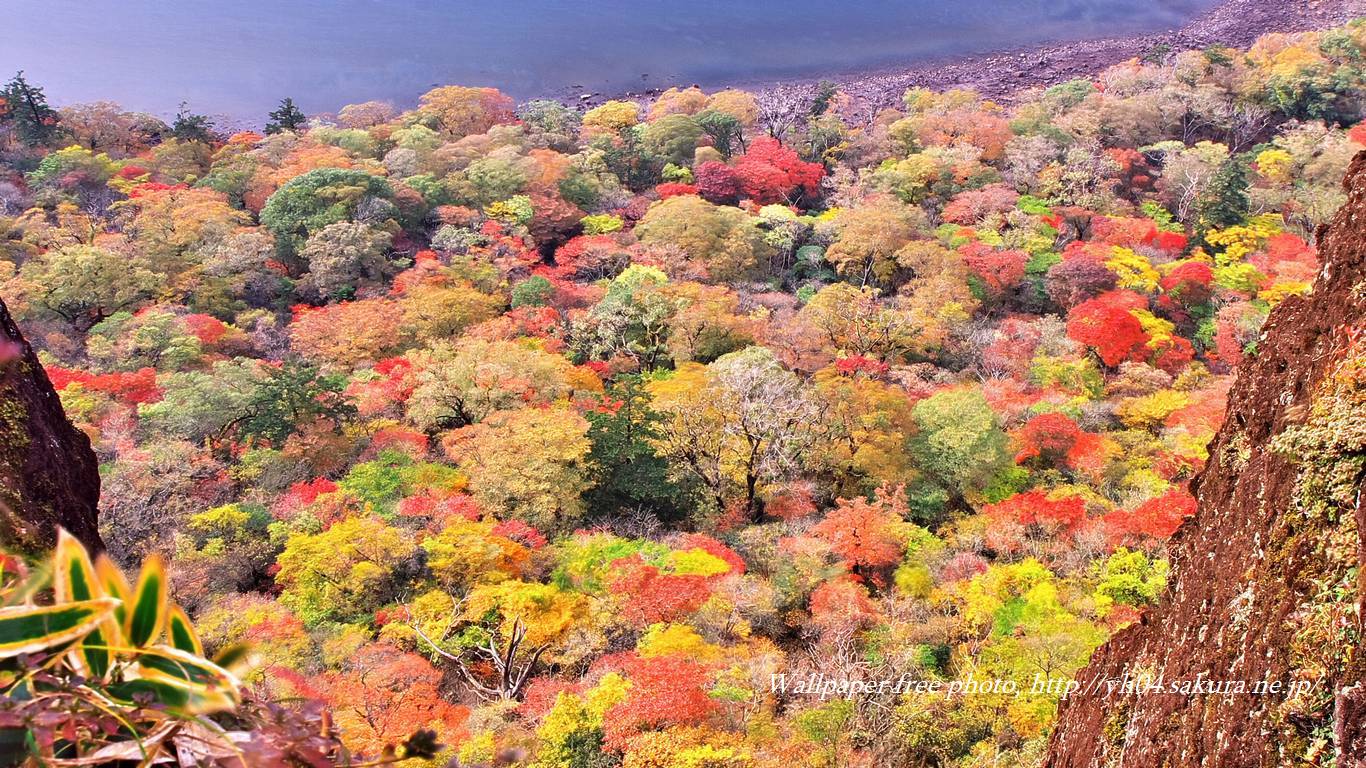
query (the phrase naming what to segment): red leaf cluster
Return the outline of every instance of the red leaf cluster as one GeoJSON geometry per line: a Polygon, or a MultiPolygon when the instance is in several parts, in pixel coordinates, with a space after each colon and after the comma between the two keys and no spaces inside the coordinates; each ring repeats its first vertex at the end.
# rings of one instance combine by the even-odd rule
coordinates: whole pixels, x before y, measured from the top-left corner
{"type": "Polygon", "coordinates": [[[614,562],[616,574],[610,585],[613,593],[624,597],[623,617],[634,626],[643,628],[652,624],[677,620],[697,610],[709,598],[710,590],[706,578],[698,575],[682,575],[664,574],[657,567],[646,564],[637,554],[614,562]]]}
{"type": "Polygon", "coordinates": [[[1133,313],[1134,309],[1147,309],[1147,300],[1130,290],[1111,291],[1077,305],[1069,314],[1067,329],[1068,336],[1079,343],[1094,349],[1105,365],[1115,367],[1126,360],[1141,361],[1147,356],[1146,344],[1150,339],[1133,313]]]}
{"type": "Polygon", "coordinates": [[[965,263],[979,280],[990,297],[998,297],[1017,286],[1024,278],[1025,270],[1029,257],[1026,252],[1015,250],[996,250],[979,243],[974,243],[959,248],[965,263]]]}
{"type": "Polygon", "coordinates": [[[1105,515],[1104,522],[1113,541],[1120,543],[1130,539],[1148,537],[1164,540],[1171,536],[1185,519],[1196,512],[1197,500],[1185,489],[1177,487],[1170,489],[1162,495],[1149,500],[1132,510],[1117,509],[1105,515]]]}
{"type": "Polygon", "coordinates": [[[1070,496],[1051,500],[1046,492],[1036,489],[1012,496],[1000,502],[983,506],[983,514],[1001,521],[1013,523],[1026,527],[1037,526],[1049,532],[1065,536],[1075,533],[1086,520],[1085,500],[1078,496],[1070,496]]]}
{"type": "Polygon", "coordinates": [[[55,390],[62,391],[72,384],[80,384],[85,390],[104,393],[128,406],[158,401],[162,396],[162,391],[156,384],[156,371],[152,368],[146,367],[133,372],[114,372],[103,374],[94,374],[84,371],[53,366],[45,369],[55,390]]]}
{"type": "Polygon", "coordinates": [[[717,709],[717,702],[706,693],[712,677],[709,669],[695,660],[679,656],[663,656],[647,658],[633,656],[624,660],[623,671],[632,683],[625,700],[612,707],[604,718],[605,744],[612,749],[623,750],[628,747],[631,737],[645,730],[700,724],[717,709]]]}
{"type": "Polygon", "coordinates": [[[845,566],[858,576],[870,576],[876,584],[882,582],[880,575],[872,572],[900,562],[904,547],[897,533],[897,526],[902,522],[905,511],[905,501],[901,490],[889,491],[885,488],[878,491],[872,503],[861,497],[837,500],[837,505],[812,529],[812,533],[827,542],[836,555],[844,561],[845,566]]]}
{"type": "Polygon", "coordinates": [[[734,166],[734,174],[743,195],[763,204],[783,202],[789,200],[799,189],[808,194],[815,194],[825,173],[824,165],[802,161],[796,152],[772,137],[762,137],[752,142],[745,154],[738,158],[734,166]]]}
{"type": "Polygon", "coordinates": [[[690,195],[694,195],[698,193],[698,188],[694,185],[675,182],[666,182],[656,186],[655,189],[661,200],[677,196],[690,195]]]}

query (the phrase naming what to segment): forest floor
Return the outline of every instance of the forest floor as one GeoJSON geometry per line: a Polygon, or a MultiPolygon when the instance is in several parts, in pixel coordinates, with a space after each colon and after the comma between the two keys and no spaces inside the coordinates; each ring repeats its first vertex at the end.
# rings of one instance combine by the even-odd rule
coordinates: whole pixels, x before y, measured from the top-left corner
{"type": "MultiPolygon", "coordinates": [[[[1037,86],[1048,86],[1091,75],[1118,63],[1137,57],[1154,56],[1215,46],[1245,47],[1267,32],[1297,32],[1334,26],[1366,14],[1366,0],[1227,0],[1178,29],[1143,35],[1054,43],[965,57],[955,57],[914,66],[829,74],[819,77],[783,80],[741,80],[720,84],[765,94],[779,101],[808,99],[822,80],[834,81],[853,100],[851,117],[869,119],[881,109],[900,105],[903,92],[910,87],[924,87],[939,91],[955,88],[971,88],[997,101],[1008,102],[1018,93],[1037,86]]],[[[602,97],[579,103],[585,108],[602,102],[602,97]]],[[[658,91],[644,93],[648,99],[658,91]]]]}

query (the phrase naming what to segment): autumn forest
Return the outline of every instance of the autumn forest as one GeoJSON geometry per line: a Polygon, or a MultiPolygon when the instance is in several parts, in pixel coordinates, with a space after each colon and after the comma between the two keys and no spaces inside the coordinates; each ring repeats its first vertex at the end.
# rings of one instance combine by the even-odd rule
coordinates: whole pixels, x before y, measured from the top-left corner
{"type": "MultiPolygon", "coordinates": [[[[107,102],[54,106],[37,78],[19,72],[0,88],[0,296],[99,465],[99,533],[106,554],[63,536],[50,586],[58,604],[88,606],[79,630],[27,646],[0,631],[0,728],[19,728],[28,765],[137,765],[163,745],[185,765],[524,765],[539,768],[924,768],[1040,765],[1066,684],[1105,640],[1159,600],[1171,575],[1167,541],[1197,507],[1188,482],[1206,463],[1237,368],[1258,355],[1263,322],[1279,303],[1308,292],[1320,269],[1314,234],[1347,199],[1340,181],[1365,139],[1366,22],[1319,31],[1265,35],[1249,47],[1155,52],[1094,74],[993,100],[969,90],[907,89],[899,105],[863,117],[835,83],[781,93],[683,88],[579,108],[551,100],[516,101],[493,87],[435,86],[408,110],[375,100],[312,116],[286,98],[256,129],[231,132],[187,107],[169,121],[107,102]]],[[[1331,766],[1325,701],[1306,693],[1285,712],[1297,766],[1331,766]]],[[[0,556],[4,606],[28,605],[44,567],[37,552],[0,556]]],[[[1273,450],[1302,453],[1313,434],[1289,431],[1273,450]]],[[[1326,616],[1305,620],[1306,639],[1333,631],[1326,616]]],[[[0,410],[0,436],[17,441],[12,412],[0,410]]]]}

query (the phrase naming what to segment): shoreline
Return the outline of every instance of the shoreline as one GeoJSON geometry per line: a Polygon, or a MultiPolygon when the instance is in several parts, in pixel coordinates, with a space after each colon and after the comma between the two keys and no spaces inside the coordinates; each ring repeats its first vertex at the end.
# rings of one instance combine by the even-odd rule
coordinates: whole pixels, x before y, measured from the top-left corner
{"type": "MultiPolygon", "coordinates": [[[[822,80],[834,82],[852,99],[848,115],[852,122],[869,122],[881,109],[899,105],[905,89],[922,86],[939,92],[953,88],[972,88],[987,98],[1006,103],[1028,89],[1052,85],[1092,75],[1123,61],[1154,54],[1163,55],[1217,45],[1244,48],[1268,32],[1300,32],[1336,26],[1366,15],[1366,0],[1227,0],[1178,28],[1162,32],[1118,37],[1046,43],[965,56],[953,56],[912,65],[835,72],[822,76],[780,79],[740,78],[700,84],[707,91],[736,88],[782,101],[808,99],[822,80]]],[[[567,105],[585,110],[613,99],[634,100],[648,106],[663,90],[656,88],[641,92],[593,93],[589,99],[576,94],[554,96],[567,105]]]]}

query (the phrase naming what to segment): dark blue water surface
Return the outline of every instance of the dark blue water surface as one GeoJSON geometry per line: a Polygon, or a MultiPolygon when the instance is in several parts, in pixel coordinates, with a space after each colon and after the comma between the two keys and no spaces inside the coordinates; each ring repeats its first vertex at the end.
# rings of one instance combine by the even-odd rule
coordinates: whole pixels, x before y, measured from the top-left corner
{"type": "Polygon", "coordinates": [[[697,82],[709,86],[735,81],[837,73],[1013,47],[1049,40],[1082,39],[1169,29],[1215,4],[1214,0],[493,0],[5,0],[0,3],[0,76],[23,67],[57,104],[108,99],[136,109],[167,115],[184,99],[199,111],[253,121],[283,96],[290,95],[308,112],[332,112],[345,104],[380,98],[406,107],[433,84],[494,85],[519,98],[594,91],[615,92],[697,82]]]}

